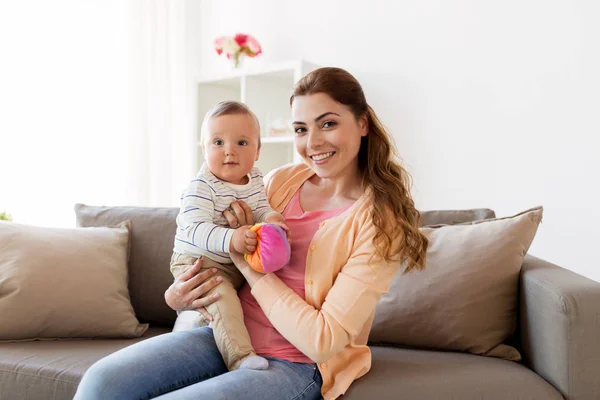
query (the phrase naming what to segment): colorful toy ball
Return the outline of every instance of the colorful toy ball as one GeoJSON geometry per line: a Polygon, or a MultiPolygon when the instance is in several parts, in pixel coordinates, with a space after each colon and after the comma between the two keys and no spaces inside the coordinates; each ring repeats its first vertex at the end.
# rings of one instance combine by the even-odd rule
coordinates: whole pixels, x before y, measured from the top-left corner
{"type": "Polygon", "coordinates": [[[256,250],[249,254],[244,255],[244,257],[253,270],[263,273],[268,273],[276,271],[288,264],[290,257],[291,251],[285,230],[278,225],[265,223],[255,225],[250,229],[257,233],[258,244],[256,250]]]}

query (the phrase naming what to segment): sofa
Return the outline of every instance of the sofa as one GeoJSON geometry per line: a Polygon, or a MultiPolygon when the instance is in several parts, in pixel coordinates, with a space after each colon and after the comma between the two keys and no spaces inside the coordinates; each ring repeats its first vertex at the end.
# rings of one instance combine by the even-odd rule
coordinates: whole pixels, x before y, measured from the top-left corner
{"type": "MultiPolygon", "coordinates": [[[[519,275],[518,326],[513,336],[507,340],[521,352],[522,360],[518,362],[466,353],[371,343],[372,365],[370,372],[356,381],[342,399],[470,399],[585,400],[600,399],[600,284],[534,256],[526,255],[519,275]]],[[[98,207],[78,204],[75,209],[78,227],[105,226],[131,220],[130,249],[128,265],[130,299],[138,321],[149,324],[149,329],[139,338],[121,339],[40,340],[21,342],[0,342],[0,400],[72,399],[83,373],[97,360],[120,349],[142,340],[169,332],[177,315],[164,302],[164,292],[173,280],[168,267],[175,228],[176,208],[98,207]]],[[[423,225],[454,224],[495,217],[493,211],[486,209],[452,211],[429,211],[423,213],[423,225]]]]}

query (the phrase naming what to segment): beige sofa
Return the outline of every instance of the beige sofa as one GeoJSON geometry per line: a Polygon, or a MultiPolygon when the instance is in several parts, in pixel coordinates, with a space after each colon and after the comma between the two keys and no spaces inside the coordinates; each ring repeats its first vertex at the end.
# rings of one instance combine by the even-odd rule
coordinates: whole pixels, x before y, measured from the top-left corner
{"type": "MultiPolygon", "coordinates": [[[[528,255],[523,265],[520,279],[519,328],[511,344],[520,349],[524,359],[522,363],[470,354],[372,345],[373,362],[371,371],[352,385],[343,399],[508,399],[547,400],[552,399],[585,400],[600,399],[600,284],[542,260],[528,255]]],[[[129,290],[132,303],[139,321],[150,323],[150,328],[140,339],[34,341],[30,342],[0,343],[0,400],[71,399],[83,374],[90,365],[104,356],[138,341],[170,331],[176,314],[165,305],[163,295],[172,280],[168,267],[175,227],[174,221],[178,210],[174,208],[93,207],[76,205],[78,226],[106,226],[126,220],[132,221],[131,252],[129,263],[129,290]]],[[[495,216],[490,209],[424,212],[424,224],[451,224],[495,216]]]]}

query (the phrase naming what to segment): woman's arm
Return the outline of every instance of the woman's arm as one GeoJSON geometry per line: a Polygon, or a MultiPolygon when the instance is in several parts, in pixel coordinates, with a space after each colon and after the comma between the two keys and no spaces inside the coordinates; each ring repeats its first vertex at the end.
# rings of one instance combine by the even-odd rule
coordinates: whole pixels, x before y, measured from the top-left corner
{"type": "Polygon", "coordinates": [[[232,259],[246,278],[252,289],[252,293],[274,327],[290,342],[315,362],[324,362],[340,351],[358,335],[374,311],[380,298],[388,289],[390,283],[400,267],[400,262],[387,263],[374,255],[375,251],[372,240],[375,231],[372,226],[363,231],[356,240],[353,254],[337,276],[320,309],[311,306],[284,283],[274,274],[263,275],[251,269],[240,254],[232,254],[232,259]]]}
{"type": "Polygon", "coordinates": [[[252,269],[249,265],[245,260],[243,255],[240,253],[231,251],[230,255],[233,262],[243,275],[251,289],[265,275],[252,269]]]}

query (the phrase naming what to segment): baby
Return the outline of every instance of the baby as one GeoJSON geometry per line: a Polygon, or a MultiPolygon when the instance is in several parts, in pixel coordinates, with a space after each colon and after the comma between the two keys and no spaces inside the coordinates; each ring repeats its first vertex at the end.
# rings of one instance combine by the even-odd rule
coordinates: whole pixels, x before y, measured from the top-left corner
{"type": "MultiPolygon", "coordinates": [[[[268,369],[268,360],[255,354],[245,325],[243,314],[237,291],[245,279],[232,262],[228,252],[233,250],[248,255],[256,246],[246,244],[246,238],[256,238],[256,234],[250,230],[250,226],[230,227],[223,213],[233,201],[242,200],[251,208],[255,223],[264,222],[277,224],[287,229],[283,216],[271,208],[266,197],[262,174],[253,164],[258,160],[260,151],[260,129],[258,120],[246,105],[233,101],[219,102],[205,115],[201,130],[201,138],[205,161],[195,179],[191,181],[181,198],[181,208],[176,220],[177,228],[170,269],[176,279],[202,258],[202,270],[216,268],[224,281],[209,292],[217,291],[222,297],[206,308],[213,317],[213,330],[216,343],[229,370],[241,368],[258,369],[268,369]]],[[[201,325],[201,314],[196,311],[185,311],[179,314],[174,330],[181,330],[193,328],[184,322],[194,312],[194,326],[201,325]]]]}

